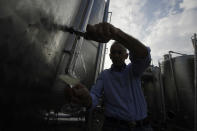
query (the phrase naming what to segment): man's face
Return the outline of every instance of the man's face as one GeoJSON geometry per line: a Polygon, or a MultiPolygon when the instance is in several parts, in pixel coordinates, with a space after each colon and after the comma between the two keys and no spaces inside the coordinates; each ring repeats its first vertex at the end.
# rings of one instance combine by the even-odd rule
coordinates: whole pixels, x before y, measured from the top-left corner
{"type": "Polygon", "coordinates": [[[110,58],[112,61],[115,67],[116,66],[122,66],[127,58],[128,56],[128,54],[127,54],[125,49],[119,44],[116,44],[112,45],[112,46],[110,50],[110,58]]]}

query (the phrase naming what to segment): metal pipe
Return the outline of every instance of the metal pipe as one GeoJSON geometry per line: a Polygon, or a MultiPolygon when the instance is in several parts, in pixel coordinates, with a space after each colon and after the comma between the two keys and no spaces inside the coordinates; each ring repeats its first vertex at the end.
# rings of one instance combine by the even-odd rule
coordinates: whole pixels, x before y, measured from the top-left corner
{"type": "Polygon", "coordinates": [[[163,81],[161,71],[161,64],[162,63],[158,62],[159,68],[159,81],[161,90],[161,94],[162,106],[163,119],[163,123],[167,122],[166,121],[166,115],[165,102],[164,94],[163,81]]]}
{"type": "MultiPolygon", "coordinates": [[[[74,76],[75,76],[74,71],[78,55],[80,54],[81,47],[84,39],[85,38],[81,37],[77,40],[77,44],[75,44],[74,50],[74,54],[69,65],[68,69],[68,73],[74,76]]],[[[85,14],[83,18],[83,20],[80,25],[79,28],[80,31],[85,32],[87,24],[88,24],[89,19],[92,9],[94,1],[95,0],[89,0],[86,10],[85,14]]]]}
{"type": "Polygon", "coordinates": [[[172,53],[182,55],[183,56],[188,54],[178,53],[180,52],[169,51],[169,53],[172,53]]]}
{"type": "Polygon", "coordinates": [[[194,49],[194,72],[195,70],[194,74],[195,72],[194,77],[195,77],[194,80],[194,100],[195,98],[194,103],[194,131],[197,131],[197,37],[196,32],[192,38],[191,38],[193,43],[194,49]]]}
{"type": "MultiPolygon", "coordinates": [[[[109,12],[108,11],[109,11],[109,4],[110,4],[110,0],[107,0],[107,2],[106,2],[106,6],[105,6],[105,14],[104,14],[104,20],[102,21],[107,22],[108,19],[108,14],[109,12]]],[[[106,43],[103,48],[104,48],[104,52],[103,53],[104,56],[106,54],[106,43]]],[[[103,63],[102,63],[101,69],[103,69],[104,66],[105,57],[103,58],[103,63]]],[[[110,21],[112,21],[110,20],[110,21]]],[[[111,19],[111,18],[110,18],[111,19]]]]}
{"type": "Polygon", "coordinates": [[[43,116],[43,118],[46,122],[47,121],[48,124],[60,124],[66,122],[64,123],[71,122],[85,122],[85,116],[83,117],[79,117],[77,114],[76,116],[71,114],[57,113],[58,112],[54,113],[56,112],[47,112],[49,113],[45,113],[43,116]]]}
{"type": "MultiPolygon", "coordinates": [[[[106,49],[106,43],[101,43],[103,44],[99,44],[99,52],[97,56],[97,60],[96,69],[95,82],[100,72],[103,70],[104,66],[105,59],[106,49]]],[[[110,0],[107,0],[106,4],[105,5],[104,15],[103,18],[103,22],[107,22],[108,18],[109,8],[110,0]]]]}

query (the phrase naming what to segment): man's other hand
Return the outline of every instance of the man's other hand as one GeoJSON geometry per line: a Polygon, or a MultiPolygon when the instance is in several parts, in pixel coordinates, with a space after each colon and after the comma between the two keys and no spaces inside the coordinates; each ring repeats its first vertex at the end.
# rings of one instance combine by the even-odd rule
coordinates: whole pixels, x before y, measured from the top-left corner
{"type": "Polygon", "coordinates": [[[86,87],[81,84],[78,84],[76,85],[72,88],[69,89],[67,93],[70,97],[71,98],[69,98],[72,103],[78,104],[82,106],[89,107],[91,106],[92,101],[89,91],[86,87]]]}

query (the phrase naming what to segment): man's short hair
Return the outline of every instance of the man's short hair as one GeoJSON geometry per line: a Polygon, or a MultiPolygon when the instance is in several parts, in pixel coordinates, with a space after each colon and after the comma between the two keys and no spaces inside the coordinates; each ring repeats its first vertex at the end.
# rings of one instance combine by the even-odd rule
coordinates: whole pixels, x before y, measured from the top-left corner
{"type": "Polygon", "coordinates": [[[115,45],[117,44],[118,45],[122,48],[123,51],[127,52],[127,47],[126,49],[123,45],[116,41],[114,41],[111,46],[110,51],[111,53],[111,48],[115,45]]]}

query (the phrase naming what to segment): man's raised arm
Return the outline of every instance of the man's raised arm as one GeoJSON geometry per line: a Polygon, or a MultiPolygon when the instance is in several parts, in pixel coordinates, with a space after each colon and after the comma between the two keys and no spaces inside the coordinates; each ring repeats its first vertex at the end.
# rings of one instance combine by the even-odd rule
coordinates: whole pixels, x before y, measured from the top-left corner
{"type": "Polygon", "coordinates": [[[94,40],[99,42],[104,43],[108,42],[110,40],[115,40],[122,44],[123,45],[130,51],[131,51],[134,57],[140,58],[144,58],[148,55],[148,51],[145,45],[143,44],[139,41],[133,37],[129,35],[121,30],[108,23],[98,23],[100,24],[92,25],[88,25],[87,27],[87,31],[88,39],[94,40]]]}

